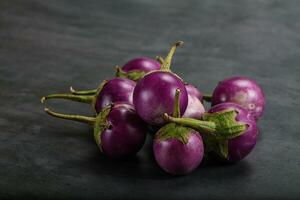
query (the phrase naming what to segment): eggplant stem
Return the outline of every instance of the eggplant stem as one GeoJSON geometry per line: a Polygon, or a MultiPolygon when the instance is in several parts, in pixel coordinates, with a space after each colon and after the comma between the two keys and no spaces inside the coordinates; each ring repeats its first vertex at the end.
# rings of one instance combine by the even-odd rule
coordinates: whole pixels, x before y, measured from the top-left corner
{"type": "Polygon", "coordinates": [[[163,64],[164,60],[161,56],[156,56],[155,59],[161,64],[163,64]]]}
{"type": "Polygon", "coordinates": [[[127,78],[127,73],[123,71],[121,67],[117,66],[114,67],[114,68],[116,71],[115,77],[116,75],[116,77],[127,78]]]}
{"type": "Polygon", "coordinates": [[[170,71],[170,67],[172,58],[175,52],[176,48],[184,43],[183,41],[178,41],[174,43],[171,47],[167,56],[164,60],[161,66],[161,69],[159,70],[164,71],[170,71]]]}
{"type": "Polygon", "coordinates": [[[92,125],[94,125],[96,120],[96,118],[83,116],[79,115],[70,115],[54,112],[50,110],[47,108],[45,108],[44,111],[51,116],[58,118],[69,120],[76,121],[89,124],[92,125]]]}
{"type": "Polygon", "coordinates": [[[44,100],[51,99],[55,99],[57,98],[70,100],[79,102],[88,103],[92,103],[94,98],[95,98],[94,95],[83,95],[67,94],[50,94],[52,95],[45,96],[41,98],[41,102],[43,103],[46,101],[44,100]]]}
{"type": "Polygon", "coordinates": [[[200,131],[200,133],[206,133],[210,134],[215,135],[216,131],[216,125],[214,122],[208,121],[197,120],[192,118],[178,118],[169,116],[166,112],[164,115],[165,122],[166,121],[176,123],[185,126],[190,127],[196,130],[200,131]]]}
{"type": "Polygon", "coordinates": [[[212,95],[210,94],[203,94],[203,100],[205,100],[207,102],[211,102],[212,100],[212,95]]]}
{"type": "Polygon", "coordinates": [[[97,91],[97,89],[87,90],[75,90],[71,85],[70,90],[70,92],[75,95],[91,95],[96,93],[97,91]]]}
{"type": "Polygon", "coordinates": [[[173,113],[173,117],[180,117],[180,96],[181,90],[178,88],[177,88],[175,93],[174,104],[173,113]]]}

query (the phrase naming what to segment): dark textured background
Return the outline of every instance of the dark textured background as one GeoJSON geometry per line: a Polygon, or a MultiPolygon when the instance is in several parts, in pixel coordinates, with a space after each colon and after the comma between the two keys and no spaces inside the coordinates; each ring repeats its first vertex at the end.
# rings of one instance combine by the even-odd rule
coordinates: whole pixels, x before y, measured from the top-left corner
{"type": "MultiPolygon", "coordinates": [[[[300,199],[300,125],[299,120],[300,104],[300,1],[229,1],[209,0],[205,1],[189,0],[182,1],[166,0],[82,1],[68,0],[42,1],[34,0],[0,0],[0,182],[0,198],[31,197],[51,198],[152,199],[160,197],[167,199],[195,199],[256,198],[300,199]],[[41,96],[49,93],[67,91],[70,85],[82,89],[96,87],[102,79],[113,77],[112,66],[117,64],[121,65],[131,58],[144,55],[152,57],[159,54],[165,55],[171,43],[179,39],[185,41],[185,45],[178,50],[174,58],[173,70],[205,92],[210,92],[220,80],[235,75],[246,75],[256,80],[265,91],[267,102],[265,115],[259,123],[261,134],[256,148],[246,159],[234,165],[222,165],[210,164],[202,165],[194,172],[188,176],[172,177],[160,170],[153,159],[150,136],[143,149],[135,159],[116,162],[106,159],[99,151],[93,140],[92,129],[86,125],[51,118],[45,114],[39,100],[41,96]]],[[[69,113],[93,114],[89,106],[63,101],[51,101],[46,105],[57,111],[69,113]]]]}

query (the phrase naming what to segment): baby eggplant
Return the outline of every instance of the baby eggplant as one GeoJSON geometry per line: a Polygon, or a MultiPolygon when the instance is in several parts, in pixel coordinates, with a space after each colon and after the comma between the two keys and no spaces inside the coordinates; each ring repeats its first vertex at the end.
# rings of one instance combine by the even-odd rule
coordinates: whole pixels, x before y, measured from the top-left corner
{"type": "MultiPolygon", "coordinates": [[[[156,161],[161,168],[167,172],[171,174],[179,175],[183,175],[191,172],[197,168],[201,162],[204,154],[204,150],[202,138],[198,132],[191,128],[185,127],[181,125],[173,123],[170,123],[163,126],[155,135],[153,143],[153,148],[154,154],[156,161]]],[[[173,112],[173,117],[180,117],[179,100],[180,91],[178,88],[176,91],[174,111],[173,112]]]]}
{"type": "Polygon", "coordinates": [[[164,124],[163,115],[165,113],[171,114],[173,110],[174,102],[174,94],[177,88],[181,90],[180,101],[180,113],[184,113],[188,103],[188,95],[186,90],[185,85],[180,77],[170,71],[170,66],[172,58],[177,46],[178,46],[184,43],[182,41],[178,41],[171,47],[170,51],[167,56],[164,60],[161,66],[160,70],[152,71],[146,74],[143,78],[138,81],[133,93],[133,102],[136,110],[139,116],[150,125],[160,125],[164,124]]]}
{"type": "Polygon", "coordinates": [[[69,115],[57,113],[45,108],[45,112],[52,116],[59,118],[76,121],[87,123],[94,126],[94,138],[101,151],[110,158],[117,159],[126,157],[134,155],[140,150],[145,142],[147,131],[147,124],[141,120],[139,116],[136,113],[132,105],[120,102],[116,103],[106,107],[95,117],[89,117],[77,115],[69,115]]]}
{"type": "Polygon", "coordinates": [[[85,95],[63,94],[53,94],[43,97],[42,97],[41,101],[43,102],[47,99],[59,98],[64,99],[86,103],[88,103],[92,104],[93,108],[95,109],[96,113],[98,113],[105,107],[111,104],[111,103],[120,102],[125,102],[125,103],[133,105],[133,101],[132,99],[133,95],[133,91],[136,84],[134,81],[124,78],[115,78],[107,81],[103,81],[98,88],[96,93],[91,95],[85,95]]]}
{"type": "Polygon", "coordinates": [[[246,77],[236,76],[238,77],[234,77],[220,81],[216,88],[215,88],[211,97],[207,96],[206,95],[206,99],[211,101],[212,106],[222,103],[226,102],[230,102],[235,103],[240,105],[251,113],[257,121],[262,115],[264,110],[265,104],[265,99],[263,91],[260,87],[255,81],[250,79],[246,77]]]}

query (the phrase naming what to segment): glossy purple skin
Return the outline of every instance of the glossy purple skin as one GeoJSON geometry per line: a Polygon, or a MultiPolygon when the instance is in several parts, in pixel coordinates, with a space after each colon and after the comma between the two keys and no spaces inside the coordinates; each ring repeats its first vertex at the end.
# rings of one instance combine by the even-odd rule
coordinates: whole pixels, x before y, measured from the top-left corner
{"type": "Polygon", "coordinates": [[[188,104],[184,114],[182,117],[200,119],[203,114],[205,111],[205,109],[201,101],[202,99],[202,95],[201,93],[195,86],[191,85],[187,84],[189,85],[186,85],[186,89],[188,94],[188,104]]]}
{"type": "Polygon", "coordinates": [[[157,71],[148,74],[138,81],[133,94],[133,102],[136,110],[139,116],[145,121],[149,124],[154,125],[161,125],[165,123],[163,116],[164,113],[172,114],[173,110],[174,100],[176,90],[178,87],[181,91],[180,98],[180,112],[184,113],[187,106],[188,101],[188,97],[186,89],[184,84],[178,77],[173,74],[169,72],[157,71]]]}
{"type": "Polygon", "coordinates": [[[141,70],[147,72],[153,71],[155,70],[159,70],[161,65],[158,61],[147,57],[139,57],[141,58],[136,58],[131,60],[125,64],[122,68],[123,71],[128,72],[132,70],[141,70]]]}
{"type": "Polygon", "coordinates": [[[214,91],[212,97],[212,106],[220,103],[227,102],[231,102],[236,103],[240,105],[249,111],[254,117],[257,121],[262,115],[264,110],[265,104],[265,100],[263,92],[256,82],[248,78],[244,77],[232,77],[232,78],[221,81],[217,86],[214,91]]]}
{"type": "Polygon", "coordinates": [[[186,89],[188,94],[192,96],[197,97],[202,103],[203,99],[203,95],[195,86],[190,84],[186,84],[186,89]]]}
{"type": "Polygon", "coordinates": [[[177,175],[183,175],[191,172],[198,167],[202,160],[204,153],[204,148],[202,138],[198,132],[193,131],[189,133],[188,140],[187,144],[182,143],[179,139],[173,138],[162,141],[156,138],[154,139],[153,148],[155,158],[159,166],[164,170],[169,173],[177,175]]]}
{"type": "Polygon", "coordinates": [[[239,105],[234,103],[223,103],[216,105],[207,112],[211,113],[223,111],[227,109],[234,109],[238,111],[238,114],[236,118],[237,121],[240,122],[246,123],[248,126],[247,130],[242,135],[235,138],[229,140],[228,143],[228,156],[227,160],[233,162],[238,161],[242,159],[248,155],[251,152],[255,145],[257,140],[258,130],[255,119],[253,117],[249,112],[239,105]]]}
{"type": "Polygon", "coordinates": [[[116,78],[109,80],[104,86],[98,96],[96,101],[95,108],[96,112],[98,113],[105,107],[115,102],[125,102],[129,104],[133,105],[133,91],[135,87],[136,83],[134,81],[124,78],[116,78]]]}
{"type": "Polygon", "coordinates": [[[137,114],[132,106],[127,104],[121,103],[116,103],[108,115],[107,119],[112,126],[112,128],[104,130],[101,135],[101,148],[104,154],[109,157],[115,159],[122,158],[134,155],[141,149],[145,142],[146,137],[147,133],[147,124],[141,120],[137,114]]]}

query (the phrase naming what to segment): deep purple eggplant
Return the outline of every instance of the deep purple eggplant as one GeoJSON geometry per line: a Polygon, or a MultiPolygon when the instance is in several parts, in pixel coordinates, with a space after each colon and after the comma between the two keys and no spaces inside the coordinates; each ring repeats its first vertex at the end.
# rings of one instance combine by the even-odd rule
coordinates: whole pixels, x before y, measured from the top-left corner
{"type": "Polygon", "coordinates": [[[214,90],[211,98],[211,102],[212,106],[222,103],[226,102],[230,102],[235,103],[240,105],[251,113],[257,121],[262,115],[264,110],[265,104],[265,99],[263,91],[260,87],[255,81],[250,79],[246,77],[236,76],[238,77],[234,77],[220,81],[216,88],[214,90]]]}
{"type": "MultiPolygon", "coordinates": [[[[158,164],[162,169],[171,174],[179,175],[183,175],[191,172],[197,168],[201,162],[204,154],[204,150],[202,138],[200,134],[196,131],[190,128],[180,125],[173,123],[169,123],[161,128],[155,135],[153,143],[153,149],[155,158],[158,164]]],[[[174,111],[173,112],[173,117],[180,117],[179,101],[180,91],[178,88],[176,91],[174,111]]]]}
{"type": "Polygon", "coordinates": [[[41,101],[43,102],[47,99],[59,98],[63,99],[67,99],[69,100],[92,104],[93,108],[95,109],[96,113],[98,113],[105,107],[111,104],[111,103],[120,102],[124,102],[133,105],[133,91],[136,84],[134,81],[124,78],[115,78],[107,81],[103,81],[100,85],[95,94],[89,95],[85,95],[63,94],[53,94],[43,97],[42,97],[41,101]]]}
{"type": "Polygon", "coordinates": [[[205,111],[205,109],[202,103],[202,98],[203,96],[201,92],[194,86],[190,84],[187,84],[186,87],[187,92],[188,96],[188,104],[186,109],[182,117],[189,118],[195,118],[197,119],[201,118],[201,117],[205,111]]]}
{"type": "Polygon", "coordinates": [[[137,114],[132,106],[128,104],[119,102],[113,105],[105,107],[97,116],[96,118],[77,115],[68,115],[57,113],[45,108],[46,113],[52,116],[64,119],[82,122],[87,123],[94,126],[94,138],[101,151],[110,158],[117,159],[126,157],[134,155],[141,149],[145,141],[147,132],[147,124],[141,120],[137,114]]]}
{"type": "Polygon", "coordinates": [[[142,79],[138,81],[133,94],[133,102],[136,110],[138,114],[143,120],[152,125],[160,125],[164,124],[163,115],[165,113],[172,114],[174,103],[174,95],[177,88],[181,90],[180,103],[180,113],[184,113],[188,103],[188,97],[185,85],[180,77],[170,71],[170,66],[172,58],[177,46],[181,45],[184,42],[180,41],[174,44],[171,48],[169,53],[161,66],[161,69],[156,71],[152,71],[145,75],[142,79]]]}
{"type": "Polygon", "coordinates": [[[190,127],[200,132],[203,138],[206,152],[213,151],[219,155],[224,159],[232,162],[241,160],[242,159],[249,154],[255,145],[258,133],[258,131],[254,117],[245,109],[239,105],[234,103],[222,103],[217,105],[210,109],[207,113],[203,114],[201,120],[197,120],[192,118],[176,118],[165,115],[165,118],[167,121],[190,127]],[[207,122],[206,126],[204,126],[203,122],[207,122]]]}

